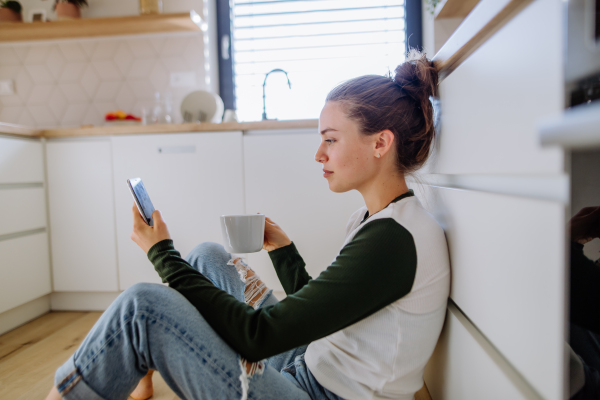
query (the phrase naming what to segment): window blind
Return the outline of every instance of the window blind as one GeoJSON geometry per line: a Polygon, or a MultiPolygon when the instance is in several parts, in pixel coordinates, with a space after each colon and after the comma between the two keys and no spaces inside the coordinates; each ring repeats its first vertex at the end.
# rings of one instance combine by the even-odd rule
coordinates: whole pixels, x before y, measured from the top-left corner
{"type": "Polygon", "coordinates": [[[366,74],[386,75],[405,59],[405,13],[404,0],[288,0],[233,0],[233,53],[237,114],[240,121],[260,120],[262,116],[262,86],[266,73],[277,68],[285,70],[288,74],[292,87],[288,87],[286,76],[280,72],[269,75],[266,86],[266,110],[268,119],[297,119],[318,118],[327,94],[333,87],[347,79],[366,74]]]}

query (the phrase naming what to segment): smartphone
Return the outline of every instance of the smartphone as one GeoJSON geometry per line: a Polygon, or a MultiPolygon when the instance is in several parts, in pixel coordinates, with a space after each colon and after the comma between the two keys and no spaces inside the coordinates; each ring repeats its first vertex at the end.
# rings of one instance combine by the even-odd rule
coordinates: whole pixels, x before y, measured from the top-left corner
{"type": "Polygon", "coordinates": [[[152,203],[141,179],[142,178],[133,178],[127,180],[128,185],[132,195],[135,203],[141,215],[144,220],[149,226],[153,226],[153,222],[152,215],[154,208],[152,203]]]}

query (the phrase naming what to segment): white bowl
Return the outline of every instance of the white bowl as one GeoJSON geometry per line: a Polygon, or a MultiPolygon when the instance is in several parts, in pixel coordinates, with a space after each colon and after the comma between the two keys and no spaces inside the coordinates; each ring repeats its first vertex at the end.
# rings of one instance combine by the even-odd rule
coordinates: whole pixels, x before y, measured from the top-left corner
{"type": "Polygon", "coordinates": [[[224,104],[220,96],[214,93],[202,90],[190,92],[183,100],[180,107],[182,119],[186,122],[205,122],[220,123],[222,119],[224,110],[224,104]]]}

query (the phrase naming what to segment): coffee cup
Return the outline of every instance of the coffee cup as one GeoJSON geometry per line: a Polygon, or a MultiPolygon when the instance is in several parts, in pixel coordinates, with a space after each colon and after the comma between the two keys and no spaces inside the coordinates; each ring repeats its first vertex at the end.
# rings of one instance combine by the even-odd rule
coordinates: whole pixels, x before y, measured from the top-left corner
{"type": "Polygon", "coordinates": [[[223,239],[223,243],[225,250],[231,253],[249,253],[258,252],[262,249],[264,240],[265,218],[265,214],[248,214],[246,215],[221,215],[220,217],[223,239]]]}

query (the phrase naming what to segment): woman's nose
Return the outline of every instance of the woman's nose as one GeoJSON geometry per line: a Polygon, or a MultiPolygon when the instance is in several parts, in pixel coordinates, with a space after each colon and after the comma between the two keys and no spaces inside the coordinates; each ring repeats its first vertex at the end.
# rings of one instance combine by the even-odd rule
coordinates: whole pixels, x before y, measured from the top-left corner
{"type": "Polygon", "coordinates": [[[323,151],[322,150],[322,146],[319,146],[315,155],[315,160],[320,163],[323,163],[325,160],[325,155],[323,151]]]}

